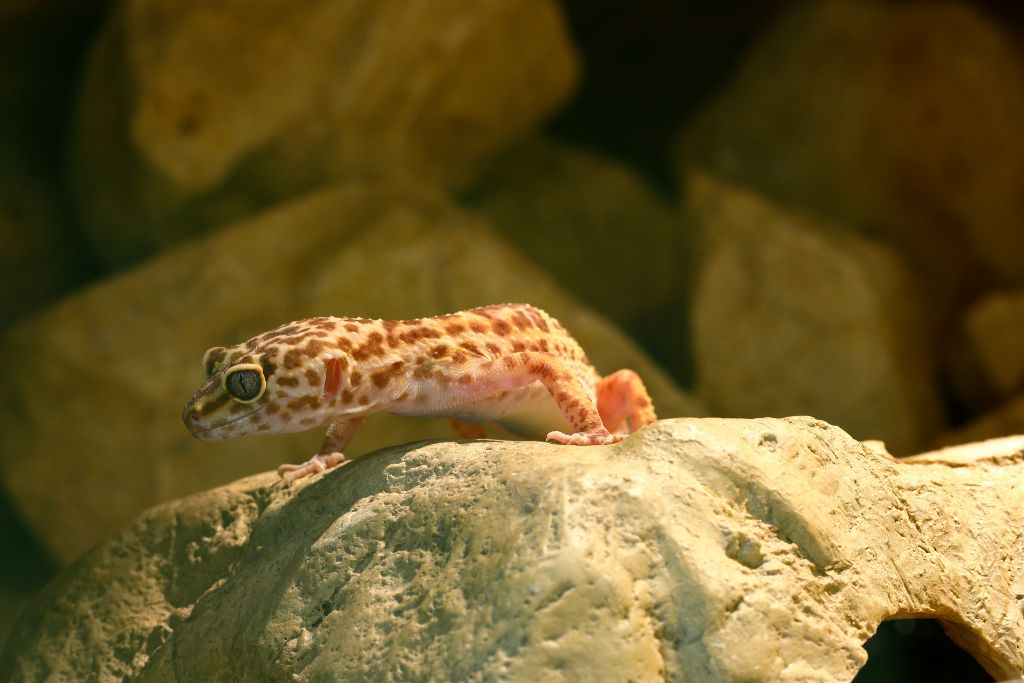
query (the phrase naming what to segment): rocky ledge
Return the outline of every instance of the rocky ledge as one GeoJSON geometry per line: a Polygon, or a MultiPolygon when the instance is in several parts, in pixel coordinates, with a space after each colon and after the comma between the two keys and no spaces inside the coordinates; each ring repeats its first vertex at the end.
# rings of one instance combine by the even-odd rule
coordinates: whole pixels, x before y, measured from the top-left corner
{"type": "Polygon", "coordinates": [[[810,417],[783,419],[682,419],[662,421],[616,446],[581,448],[529,442],[424,442],[384,450],[288,489],[267,473],[153,509],[66,570],[24,615],[0,661],[0,679],[277,680],[525,680],[850,681],[867,660],[862,645],[884,619],[910,617],[939,619],[949,635],[998,679],[1024,676],[1024,436],[900,460],[810,417]]]}

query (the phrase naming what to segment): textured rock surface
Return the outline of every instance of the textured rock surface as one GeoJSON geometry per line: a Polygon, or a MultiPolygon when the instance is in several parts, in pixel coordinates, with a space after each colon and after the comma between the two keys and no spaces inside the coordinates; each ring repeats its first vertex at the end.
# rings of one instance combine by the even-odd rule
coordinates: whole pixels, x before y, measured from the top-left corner
{"type": "Polygon", "coordinates": [[[152,510],[63,573],[26,615],[0,661],[0,678],[32,681],[40,675],[143,680],[490,680],[850,681],[866,660],[862,644],[887,618],[933,617],[997,679],[1024,675],[1024,438],[896,462],[819,420],[794,418],[747,420],[693,419],[662,421],[615,447],[578,448],[526,442],[439,443],[390,449],[287,490],[268,473],[152,510]]]}
{"type": "Polygon", "coordinates": [[[688,244],[676,209],[633,170],[608,158],[573,147],[544,140],[535,140],[512,149],[491,166],[470,196],[470,202],[499,230],[580,298],[629,326],[658,318],[659,327],[664,331],[666,311],[678,300],[688,278],[688,244]]]}
{"type": "Polygon", "coordinates": [[[1024,115],[1024,76],[1020,54],[1000,29],[967,3],[889,3],[842,0],[798,5],[748,53],[736,81],[698,115],[683,136],[679,152],[687,164],[698,164],[724,177],[791,204],[805,206],[868,234],[885,234],[901,244],[912,265],[926,276],[932,305],[947,312],[986,281],[978,272],[989,268],[1016,283],[1024,279],[1024,232],[1018,228],[1024,205],[1024,138],[1017,130],[1024,115]]]}
{"type": "Polygon", "coordinates": [[[966,332],[976,359],[983,370],[987,383],[996,390],[999,395],[1006,397],[1024,389],[1024,292],[1000,292],[985,297],[968,311],[965,320],[966,332]]]}
{"type": "MultiPolygon", "coordinates": [[[[248,473],[307,458],[319,445],[320,433],[238,440],[214,445],[193,441],[179,420],[181,408],[201,381],[201,355],[209,346],[239,341],[289,320],[321,314],[393,318],[419,317],[504,301],[528,301],[553,313],[576,335],[597,367],[605,372],[631,366],[642,375],[662,416],[694,415],[702,412],[624,334],[568,297],[544,274],[490,232],[484,223],[429,195],[381,185],[354,184],[305,197],[171,251],[144,266],[103,283],[12,329],[0,345],[0,354],[19,361],[8,365],[0,396],[0,475],[24,518],[58,558],[68,561],[151,505],[223,483],[248,473]]],[[[445,422],[381,416],[368,420],[351,447],[352,454],[413,439],[451,435],[445,422]]]]}
{"type": "Polygon", "coordinates": [[[843,427],[859,439],[883,439],[894,453],[907,454],[927,443],[938,429],[940,412],[924,333],[918,314],[914,288],[900,260],[882,246],[847,235],[827,223],[781,207],[697,173],[690,176],[688,211],[704,240],[692,311],[698,391],[713,414],[744,417],[813,414],[843,427]]]}
{"type": "Polygon", "coordinates": [[[447,187],[465,181],[483,159],[509,140],[526,133],[570,95],[579,69],[558,5],[552,1],[515,0],[353,3],[336,0],[296,3],[283,0],[254,4],[240,0],[218,3],[129,0],[113,14],[92,52],[78,109],[72,159],[79,204],[91,234],[111,263],[122,263],[189,232],[236,216],[324,181],[372,174],[405,175],[447,187]]]}

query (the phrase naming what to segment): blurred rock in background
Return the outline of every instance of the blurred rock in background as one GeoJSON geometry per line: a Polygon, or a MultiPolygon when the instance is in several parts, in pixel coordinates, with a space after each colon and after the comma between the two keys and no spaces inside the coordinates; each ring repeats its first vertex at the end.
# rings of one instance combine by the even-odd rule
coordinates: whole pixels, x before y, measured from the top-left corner
{"type": "MultiPolygon", "coordinates": [[[[319,434],[203,445],[190,440],[177,415],[199,379],[199,359],[207,346],[241,339],[292,318],[318,313],[396,317],[436,314],[483,303],[528,299],[563,319],[604,371],[633,364],[652,388],[662,416],[703,413],[698,394],[712,413],[745,416],[815,413],[861,438],[884,438],[894,453],[1023,431],[1024,143],[1024,9],[1008,0],[887,2],[754,0],[696,3],[650,0],[618,5],[571,0],[404,3],[183,1],[17,0],[0,7],[0,320],[5,373],[0,389],[0,477],[11,514],[0,515],[0,553],[15,559],[11,574],[0,577],[0,638],[19,600],[54,571],[47,552],[64,564],[147,506],[309,454],[319,434]]],[[[444,425],[380,418],[356,438],[354,453],[401,440],[450,434],[444,425]]]]}
{"type": "Polygon", "coordinates": [[[71,153],[75,194],[90,239],[107,265],[122,266],[178,239],[328,181],[366,175],[410,178],[442,188],[456,187],[470,179],[481,162],[507,142],[524,135],[570,96],[578,77],[578,60],[556,2],[517,0],[347,3],[336,0],[208,3],[125,0],[110,17],[90,54],[81,85],[71,153]]]}
{"type": "Polygon", "coordinates": [[[1024,116],[1024,73],[1018,47],[997,24],[966,3],[936,2],[886,3],[835,0],[797,5],[763,35],[745,57],[738,74],[684,128],[677,153],[685,165],[700,165],[735,183],[747,185],[783,202],[814,210],[858,234],[880,237],[899,249],[928,289],[927,311],[944,324],[956,319],[955,312],[994,281],[1024,283],[1024,192],[1024,138],[1018,131],[1024,116]]]}
{"type": "Polygon", "coordinates": [[[907,455],[925,446],[941,424],[939,400],[918,293],[900,258],[886,247],[848,234],[821,220],[773,205],[764,199],[701,175],[689,175],[685,203],[702,237],[702,258],[693,300],[692,323],[698,390],[712,414],[743,416],[809,414],[842,426],[856,439],[883,439],[892,453],[907,455]]]}

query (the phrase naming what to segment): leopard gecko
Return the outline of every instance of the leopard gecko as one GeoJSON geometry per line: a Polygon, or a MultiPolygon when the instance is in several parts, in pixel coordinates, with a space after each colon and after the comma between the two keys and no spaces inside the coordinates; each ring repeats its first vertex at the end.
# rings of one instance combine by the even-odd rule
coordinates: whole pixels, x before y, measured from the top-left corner
{"type": "Polygon", "coordinates": [[[582,446],[614,443],[656,419],[653,404],[638,374],[623,369],[601,378],[577,343],[557,320],[538,308],[524,304],[503,304],[421,319],[396,321],[358,318],[317,317],[286,324],[235,346],[209,348],[202,359],[207,379],[184,408],[182,420],[195,438],[212,442],[248,435],[294,432],[328,425],[322,448],[305,463],[280,465],[278,473],[287,483],[345,462],[344,450],[367,415],[383,412],[409,416],[451,418],[459,437],[483,437],[482,422],[490,421],[517,435],[582,446]]]}

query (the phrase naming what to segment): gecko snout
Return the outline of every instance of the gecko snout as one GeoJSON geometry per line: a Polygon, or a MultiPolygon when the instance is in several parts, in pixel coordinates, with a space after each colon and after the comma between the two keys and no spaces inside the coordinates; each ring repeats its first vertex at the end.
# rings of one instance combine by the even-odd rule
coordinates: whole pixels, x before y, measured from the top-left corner
{"type": "Polygon", "coordinates": [[[199,421],[201,416],[199,410],[195,407],[194,403],[191,402],[184,407],[182,414],[182,419],[185,425],[190,431],[194,431],[196,426],[199,421]]]}

